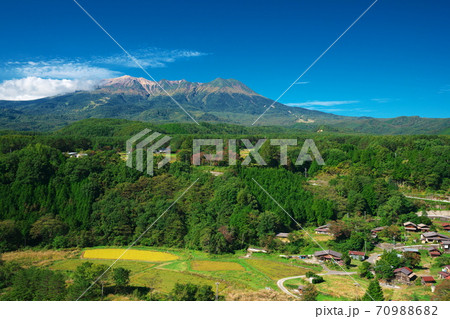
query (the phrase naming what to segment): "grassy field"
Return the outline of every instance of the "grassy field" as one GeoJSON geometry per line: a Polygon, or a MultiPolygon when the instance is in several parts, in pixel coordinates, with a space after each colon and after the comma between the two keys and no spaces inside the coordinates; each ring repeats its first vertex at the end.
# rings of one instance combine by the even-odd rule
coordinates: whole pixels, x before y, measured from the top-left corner
{"type": "MultiPolygon", "coordinates": [[[[70,272],[75,271],[78,266],[87,261],[82,259],[65,259],[63,260],[55,261],[49,267],[50,269],[55,270],[68,271],[70,272]]],[[[121,267],[126,268],[132,271],[133,273],[142,271],[151,268],[156,265],[151,263],[145,262],[133,261],[119,260],[115,265],[115,267],[121,267]]],[[[87,260],[95,264],[111,265],[111,260],[99,260],[87,260]]]]}
{"type": "MultiPolygon", "coordinates": [[[[199,276],[188,272],[182,272],[160,269],[154,268],[148,270],[136,273],[132,273],[130,280],[130,285],[140,287],[149,287],[153,288],[157,291],[168,293],[172,290],[176,283],[183,283],[181,284],[191,283],[199,285],[207,285],[215,287],[215,280],[210,278],[206,277],[199,276]]],[[[226,288],[224,285],[222,289],[226,288]]]]}
{"type": "Polygon", "coordinates": [[[304,268],[297,266],[289,265],[282,262],[278,262],[269,260],[259,259],[249,259],[245,261],[246,263],[260,272],[266,275],[273,280],[277,280],[286,277],[303,275],[311,269],[304,268]]]}
{"type": "Polygon", "coordinates": [[[323,277],[325,281],[319,284],[316,284],[316,287],[321,294],[330,296],[352,300],[359,298],[362,298],[367,288],[369,283],[367,280],[359,278],[358,276],[352,276],[352,278],[346,275],[328,275],[323,277]],[[355,281],[361,285],[359,287],[355,282],[355,281]]]}
{"type": "Polygon", "coordinates": [[[158,262],[171,261],[179,258],[175,255],[168,253],[156,251],[149,251],[138,249],[131,249],[125,252],[125,249],[91,249],[83,252],[82,257],[88,259],[112,259],[112,260],[120,258],[122,260],[133,260],[137,261],[158,262]]]}
{"type": "Polygon", "coordinates": [[[241,271],[245,270],[243,266],[238,263],[232,262],[210,261],[194,261],[190,263],[193,270],[202,271],[221,271],[221,270],[225,271],[229,270],[234,271],[241,271]]]}
{"type": "Polygon", "coordinates": [[[19,251],[7,252],[2,254],[2,260],[7,261],[14,261],[24,266],[46,266],[51,265],[54,261],[67,259],[74,258],[79,258],[80,252],[78,249],[73,249],[71,250],[49,250],[37,251],[31,250],[19,251]]]}

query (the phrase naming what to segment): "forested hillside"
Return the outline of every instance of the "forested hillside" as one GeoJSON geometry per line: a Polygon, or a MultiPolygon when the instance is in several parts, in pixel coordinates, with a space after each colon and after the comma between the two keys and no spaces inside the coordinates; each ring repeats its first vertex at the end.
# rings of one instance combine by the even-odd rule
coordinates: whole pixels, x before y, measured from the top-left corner
{"type": "Polygon", "coordinates": [[[275,135],[271,127],[259,129],[207,124],[200,126],[173,126],[169,124],[149,127],[172,136],[172,150],[177,153],[178,160],[162,168],[152,177],[126,166],[121,154],[126,139],[147,125],[138,122],[91,120],[79,127],[75,124],[55,133],[43,134],[4,132],[0,137],[0,250],[6,251],[28,246],[66,247],[104,245],[126,245],[143,232],[195,179],[200,178],[189,192],[140,241],[145,245],[184,247],[215,253],[221,253],[246,248],[249,244],[270,247],[277,232],[297,230],[298,226],[265,194],[253,180],[257,181],[302,225],[320,225],[348,214],[355,216],[363,214],[376,217],[372,222],[377,225],[387,225],[421,208],[415,206],[398,191],[398,184],[445,193],[450,189],[449,161],[450,157],[449,137],[439,136],[409,136],[383,137],[341,134],[327,135],[294,132],[283,129],[279,137],[299,138],[299,145],[290,149],[288,166],[279,167],[277,152],[266,143],[260,152],[269,164],[269,168],[254,165],[225,167],[226,161],[217,163],[224,174],[216,177],[209,173],[210,168],[192,166],[188,157],[179,155],[192,152],[192,137],[238,138],[246,137],[254,140],[275,135]],[[326,163],[323,167],[308,162],[301,166],[292,165],[305,138],[313,138],[326,163]],[[312,190],[304,175],[310,177],[323,174],[331,177],[328,187],[333,191],[325,194],[312,190]],[[89,155],[81,158],[69,158],[64,152],[82,150],[89,155]]]}

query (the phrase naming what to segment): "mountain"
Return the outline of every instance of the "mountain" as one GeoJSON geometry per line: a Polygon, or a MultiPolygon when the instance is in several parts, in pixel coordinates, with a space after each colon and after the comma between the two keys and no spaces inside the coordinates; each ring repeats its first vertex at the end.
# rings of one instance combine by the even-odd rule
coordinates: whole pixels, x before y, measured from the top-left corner
{"type": "MultiPolygon", "coordinates": [[[[174,81],[162,80],[157,82],[129,76],[120,77],[104,80],[92,91],[82,91],[30,101],[0,101],[0,129],[27,130],[53,130],[79,120],[90,118],[113,118],[135,120],[149,122],[188,122],[192,121],[173,100],[174,99],[198,121],[251,125],[274,101],[257,93],[238,80],[218,78],[208,83],[190,82],[183,80],[174,81]]],[[[377,119],[364,117],[347,117],[296,107],[290,107],[277,102],[271,107],[257,125],[280,125],[297,127],[301,129],[358,132],[382,134],[439,134],[450,127],[449,119],[428,119],[416,117],[405,117],[393,119],[377,119]]]]}

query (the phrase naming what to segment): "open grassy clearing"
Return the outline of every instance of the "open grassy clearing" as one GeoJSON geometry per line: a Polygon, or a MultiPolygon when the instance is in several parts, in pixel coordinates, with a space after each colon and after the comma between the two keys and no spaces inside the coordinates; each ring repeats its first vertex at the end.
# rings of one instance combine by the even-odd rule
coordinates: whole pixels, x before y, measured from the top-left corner
{"type": "Polygon", "coordinates": [[[234,271],[244,271],[245,269],[238,263],[234,262],[216,261],[202,260],[200,261],[192,261],[191,264],[191,269],[198,271],[229,271],[227,270],[234,271]]]}
{"type": "Polygon", "coordinates": [[[309,269],[291,265],[285,264],[285,263],[268,260],[258,259],[248,259],[244,261],[252,267],[256,268],[257,270],[271,278],[273,280],[277,280],[286,277],[304,275],[309,269]]]}
{"type": "Polygon", "coordinates": [[[408,286],[402,285],[400,289],[384,289],[385,300],[396,300],[405,301],[418,300],[427,301],[431,300],[433,294],[431,291],[431,287],[427,286],[416,286],[413,284],[412,286],[408,286]]]}
{"type": "Polygon", "coordinates": [[[325,281],[322,283],[316,285],[317,290],[324,295],[328,295],[339,298],[347,298],[351,300],[357,299],[362,297],[367,289],[369,282],[356,276],[352,276],[352,278],[346,275],[328,275],[323,277],[325,281]],[[355,280],[361,285],[362,286],[356,286],[355,280]]]}
{"type": "Polygon", "coordinates": [[[131,249],[125,252],[125,249],[90,249],[85,251],[84,250],[82,257],[86,259],[110,259],[114,260],[120,257],[121,260],[131,260],[153,262],[159,262],[170,261],[178,259],[178,256],[168,253],[156,251],[149,251],[137,249],[131,249]]]}
{"type": "Polygon", "coordinates": [[[55,261],[60,260],[74,258],[78,258],[80,253],[79,249],[74,249],[70,250],[45,250],[39,251],[29,250],[6,252],[2,254],[2,259],[5,261],[14,261],[24,266],[47,266],[51,264],[55,261]]]}
{"type": "MultiPolygon", "coordinates": [[[[183,283],[181,284],[191,283],[199,285],[209,285],[215,287],[216,280],[186,272],[181,272],[154,268],[137,274],[132,274],[130,278],[130,285],[134,286],[154,288],[155,290],[163,292],[168,293],[172,290],[176,283],[183,283]]],[[[228,285],[222,285],[221,290],[225,289],[228,285]]]]}
{"type": "MultiPolygon", "coordinates": [[[[70,271],[75,271],[77,267],[87,261],[82,259],[68,259],[64,260],[54,261],[49,267],[51,270],[70,271]]],[[[155,264],[146,262],[133,261],[119,260],[113,267],[122,267],[130,270],[135,273],[149,269],[155,266],[155,264]]],[[[112,265],[110,260],[87,260],[90,262],[96,264],[102,264],[108,266],[112,265]]]]}

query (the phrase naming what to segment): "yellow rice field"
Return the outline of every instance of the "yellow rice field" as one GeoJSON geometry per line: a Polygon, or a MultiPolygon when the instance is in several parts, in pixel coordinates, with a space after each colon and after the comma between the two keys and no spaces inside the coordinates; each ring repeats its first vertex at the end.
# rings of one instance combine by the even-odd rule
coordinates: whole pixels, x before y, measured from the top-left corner
{"type": "Polygon", "coordinates": [[[116,259],[120,257],[121,261],[122,260],[133,260],[138,261],[157,262],[161,262],[170,261],[178,259],[178,257],[172,254],[163,252],[132,249],[128,250],[122,257],[121,256],[126,249],[90,249],[83,252],[83,258],[90,259],[116,259]]]}
{"type": "Polygon", "coordinates": [[[198,271],[223,271],[230,270],[241,271],[246,269],[239,264],[234,262],[230,262],[208,261],[192,261],[191,264],[192,269],[198,271]]]}

